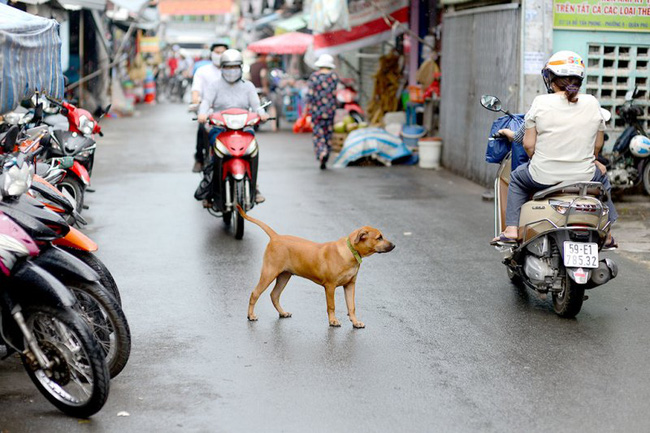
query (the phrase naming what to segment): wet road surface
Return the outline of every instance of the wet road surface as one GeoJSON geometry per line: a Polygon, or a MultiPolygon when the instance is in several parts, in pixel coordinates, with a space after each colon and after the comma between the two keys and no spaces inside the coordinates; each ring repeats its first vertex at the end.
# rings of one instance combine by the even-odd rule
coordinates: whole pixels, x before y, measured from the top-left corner
{"type": "Polygon", "coordinates": [[[342,328],[328,327],[324,290],[307,280],[292,278],[282,296],[283,307],[294,317],[280,320],[266,291],[256,306],[259,322],[246,321],[247,300],[258,278],[267,235],[248,222],[243,241],[238,241],[192,197],[201,176],[191,173],[195,126],[182,105],[143,107],[136,118],[106,119],[92,182],[97,193],[87,195],[87,234],[100,244],[99,255],[112,271],[120,287],[133,338],[132,358],[124,371],[111,382],[111,393],[104,409],[89,421],[69,418],[58,412],[38,393],[15,358],[0,362],[0,432],[229,432],[434,431],[461,432],[548,431],[563,432],[648,431],[650,391],[648,264],[609,252],[620,264],[619,278],[592,291],[576,321],[556,318],[550,304],[510,285],[498,254],[487,244],[493,232],[492,203],[480,201],[483,188],[445,171],[426,171],[417,167],[361,168],[320,171],[313,157],[309,136],[261,132],[260,188],[268,201],[250,212],[278,231],[318,241],[336,240],[363,225],[376,226],[397,246],[393,252],[364,259],[357,283],[357,314],[367,329],[355,330],[347,319],[342,289],[336,291],[337,312],[342,328]]]}

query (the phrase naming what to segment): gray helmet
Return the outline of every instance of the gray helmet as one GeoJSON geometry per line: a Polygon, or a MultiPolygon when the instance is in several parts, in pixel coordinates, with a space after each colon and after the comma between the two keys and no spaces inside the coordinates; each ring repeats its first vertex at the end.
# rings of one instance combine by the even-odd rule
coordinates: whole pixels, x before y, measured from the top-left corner
{"type": "Polygon", "coordinates": [[[235,49],[229,49],[224,52],[221,56],[220,64],[222,68],[225,66],[242,66],[243,62],[243,58],[241,53],[235,49]]]}

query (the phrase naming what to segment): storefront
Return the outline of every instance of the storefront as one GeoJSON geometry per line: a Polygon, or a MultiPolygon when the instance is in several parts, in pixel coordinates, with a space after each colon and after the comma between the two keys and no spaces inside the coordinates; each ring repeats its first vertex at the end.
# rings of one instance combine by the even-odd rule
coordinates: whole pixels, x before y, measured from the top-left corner
{"type": "Polygon", "coordinates": [[[625,94],[636,86],[639,90],[638,104],[643,107],[642,124],[647,131],[650,126],[650,35],[650,3],[612,0],[553,0],[553,51],[570,50],[581,54],[585,59],[587,70],[586,91],[597,97],[603,107],[611,111],[613,115],[612,122],[613,129],[612,140],[624,127],[622,119],[618,118],[614,109],[623,103],[625,94]]]}

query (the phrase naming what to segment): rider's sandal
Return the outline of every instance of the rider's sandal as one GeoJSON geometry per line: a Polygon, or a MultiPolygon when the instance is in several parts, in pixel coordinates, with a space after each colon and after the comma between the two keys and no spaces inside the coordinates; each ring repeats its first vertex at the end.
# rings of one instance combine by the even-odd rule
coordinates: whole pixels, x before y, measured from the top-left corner
{"type": "Polygon", "coordinates": [[[516,239],[510,238],[501,233],[498,238],[493,239],[490,243],[490,245],[496,246],[503,245],[514,245],[518,244],[518,240],[516,239]]]}
{"type": "Polygon", "coordinates": [[[607,251],[616,250],[618,247],[618,245],[613,236],[610,239],[610,241],[605,243],[603,246],[602,251],[607,251]]]}

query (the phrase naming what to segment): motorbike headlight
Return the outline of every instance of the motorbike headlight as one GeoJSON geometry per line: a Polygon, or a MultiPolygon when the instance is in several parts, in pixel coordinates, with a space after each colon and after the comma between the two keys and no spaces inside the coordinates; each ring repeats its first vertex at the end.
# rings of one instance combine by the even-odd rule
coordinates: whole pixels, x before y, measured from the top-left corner
{"type": "Polygon", "coordinates": [[[228,148],[221,142],[217,139],[215,144],[215,148],[216,152],[219,157],[222,157],[227,155],[230,156],[231,154],[228,148]]]}
{"type": "Polygon", "coordinates": [[[245,127],[248,116],[247,114],[223,114],[224,119],[227,127],[230,129],[236,130],[241,129],[245,127]]]}
{"type": "Polygon", "coordinates": [[[559,200],[549,200],[549,204],[554,210],[563,215],[566,214],[570,207],[570,203],[561,201],[559,200]]]}
{"type": "Polygon", "coordinates": [[[91,119],[84,115],[79,116],[79,130],[85,135],[91,135],[93,132],[95,126],[95,122],[91,119]]]}
{"type": "Polygon", "coordinates": [[[244,155],[247,156],[253,157],[257,155],[258,149],[258,145],[257,140],[253,139],[246,151],[244,155]]]}
{"type": "Polygon", "coordinates": [[[0,188],[3,196],[10,196],[12,197],[21,195],[31,188],[33,174],[31,165],[26,164],[22,164],[22,168],[17,166],[19,165],[15,164],[4,171],[0,178],[0,188]]]}

